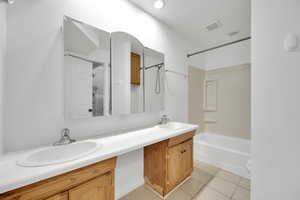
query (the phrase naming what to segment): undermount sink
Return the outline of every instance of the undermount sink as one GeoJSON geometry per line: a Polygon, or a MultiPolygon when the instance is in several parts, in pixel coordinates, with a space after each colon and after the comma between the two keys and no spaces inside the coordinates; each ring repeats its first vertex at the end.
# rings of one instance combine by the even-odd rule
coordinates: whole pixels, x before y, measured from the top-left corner
{"type": "Polygon", "coordinates": [[[102,146],[93,141],[81,141],[83,142],[78,142],[69,144],[67,145],[57,146],[47,147],[37,151],[33,152],[17,162],[18,165],[26,167],[38,167],[57,164],[63,163],[75,160],[85,156],[92,153],[101,147],[102,146]]]}
{"type": "Polygon", "coordinates": [[[182,123],[174,122],[168,122],[167,124],[162,124],[157,126],[160,128],[166,129],[177,130],[184,129],[188,127],[188,125],[182,123]]]}

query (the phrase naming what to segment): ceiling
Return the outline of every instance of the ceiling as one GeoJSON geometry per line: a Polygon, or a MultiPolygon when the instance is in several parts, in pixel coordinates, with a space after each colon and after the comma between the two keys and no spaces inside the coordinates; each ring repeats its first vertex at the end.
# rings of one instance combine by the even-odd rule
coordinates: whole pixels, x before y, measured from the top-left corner
{"type": "Polygon", "coordinates": [[[251,31],[250,28],[251,11],[250,10],[251,4],[250,0],[165,0],[166,4],[163,9],[157,9],[153,8],[153,0],[127,0],[153,16],[163,22],[195,44],[195,48],[202,49],[208,48],[228,42],[234,41],[243,38],[250,36],[251,31]],[[218,28],[208,32],[204,27],[217,21],[220,21],[222,25],[218,28]],[[239,33],[233,36],[229,36],[228,33],[234,32],[239,30],[239,33]]]}

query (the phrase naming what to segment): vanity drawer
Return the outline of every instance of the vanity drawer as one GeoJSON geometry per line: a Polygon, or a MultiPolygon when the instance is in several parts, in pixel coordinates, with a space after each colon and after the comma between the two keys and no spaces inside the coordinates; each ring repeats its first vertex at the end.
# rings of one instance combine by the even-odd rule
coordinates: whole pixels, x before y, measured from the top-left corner
{"type": "Polygon", "coordinates": [[[195,135],[195,131],[192,131],[187,133],[174,137],[169,139],[168,142],[168,146],[171,147],[177,145],[186,141],[194,137],[195,135]]]}

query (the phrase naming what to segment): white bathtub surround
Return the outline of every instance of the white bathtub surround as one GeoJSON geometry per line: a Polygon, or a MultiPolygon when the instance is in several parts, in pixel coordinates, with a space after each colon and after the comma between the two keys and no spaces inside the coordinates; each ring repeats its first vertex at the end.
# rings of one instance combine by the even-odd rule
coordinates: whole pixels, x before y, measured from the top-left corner
{"type": "MultiPolygon", "coordinates": [[[[31,167],[21,167],[16,164],[17,160],[21,159],[27,156],[30,152],[22,152],[5,155],[0,161],[0,175],[1,179],[0,186],[0,193],[15,189],[42,180],[76,169],[113,157],[125,154],[129,152],[135,151],[144,147],[184,133],[189,131],[196,130],[199,126],[188,124],[183,124],[182,128],[177,130],[168,128],[163,128],[156,126],[150,128],[114,135],[111,134],[94,140],[96,142],[101,144],[102,148],[87,156],[74,161],[50,166],[30,168],[31,167]]],[[[117,176],[119,173],[118,169],[129,169],[130,162],[130,158],[122,157],[116,170],[117,176]],[[124,166],[119,166],[123,163],[127,164],[124,166]]],[[[120,188],[116,188],[119,197],[127,193],[129,191],[125,191],[120,188]]],[[[135,159],[139,159],[142,155],[141,151],[137,151],[135,154],[135,159]]],[[[120,183],[126,179],[117,178],[116,186],[121,186],[120,183]]],[[[131,177],[131,173],[136,173],[132,169],[126,172],[131,177]]],[[[141,173],[142,166],[136,168],[139,174],[141,173]]],[[[129,186],[128,189],[134,189],[135,185],[133,186],[129,186]]],[[[134,159],[132,163],[135,163],[134,159]]]]}
{"type": "Polygon", "coordinates": [[[246,139],[251,139],[251,129],[250,125],[251,119],[251,64],[244,64],[213,70],[205,71],[205,79],[210,81],[205,85],[204,94],[208,95],[203,95],[207,100],[206,104],[210,107],[215,107],[216,109],[212,111],[211,110],[204,113],[205,125],[204,132],[220,134],[224,136],[234,137],[246,139]]]}
{"type": "Polygon", "coordinates": [[[208,163],[229,171],[236,174],[246,178],[250,178],[249,172],[247,168],[247,163],[250,158],[250,140],[243,139],[231,137],[208,133],[204,133],[196,136],[194,140],[194,157],[195,161],[200,161],[208,163]]]}

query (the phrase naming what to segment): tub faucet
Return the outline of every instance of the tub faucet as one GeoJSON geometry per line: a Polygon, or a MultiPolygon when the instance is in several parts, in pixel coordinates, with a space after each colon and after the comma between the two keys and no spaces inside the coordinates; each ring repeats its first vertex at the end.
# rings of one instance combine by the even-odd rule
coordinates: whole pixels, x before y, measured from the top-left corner
{"type": "Polygon", "coordinates": [[[53,145],[55,146],[66,145],[77,141],[75,139],[71,139],[70,134],[70,129],[66,128],[61,131],[61,136],[60,140],[54,143],[53,145]]]}
{"type": "Polygon", "coordinates": [[[167,115],[163,115],[159,123],[160,124],[164,125],[168,123],[170,120],[167,115]]]}

